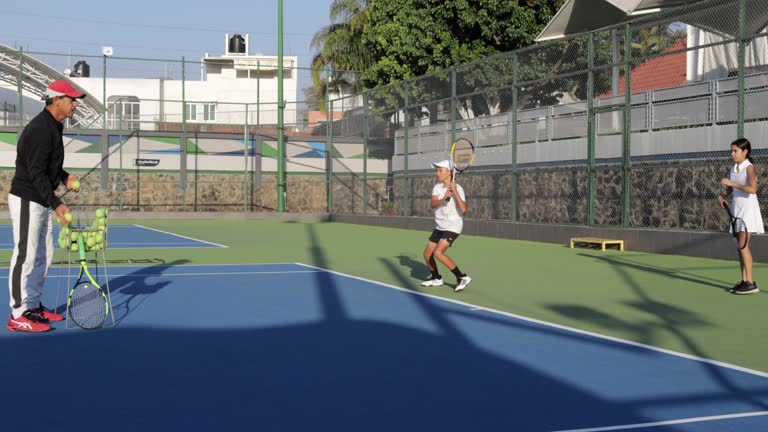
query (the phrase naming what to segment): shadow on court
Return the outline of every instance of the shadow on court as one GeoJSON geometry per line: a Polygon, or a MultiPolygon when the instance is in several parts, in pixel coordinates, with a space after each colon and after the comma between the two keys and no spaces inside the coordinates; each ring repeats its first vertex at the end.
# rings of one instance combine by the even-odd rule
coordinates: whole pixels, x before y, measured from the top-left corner
{"type": "MultiPolygon", "coordinates": [[[[426,279],[430,274],[429,270],[425,263],[414,259],[412,257],[404,255],[397,256],[400,267],[407,267],[409,270],[409,274],[410,278],[420,280],[426,279]]],[[[408,286],[412,284],[412,281],[410,281],[403,286],[408,286]]]]}
{"type": "MultiPolygon", "coordinates": [[[[253,296],[231,299],[228,310],[220,307],[231,280],[207,287],[185,278],[175,307],[184,307],[185,297],[205,287],[211,313],[193,315],[174,313],[188,322],[170,322],[160,327],[121,326],[95,331],[58,331],[41,335],[0,335],[0,367],[7,372],[0,394],[5,412],[4,430],[22,429],[32,422],[37,430],[70,432],[107,429],[111,431],[161,430],[206,431],[242,430],[277,431],[550,431],[653,421],[647,413],[703,400],[727,410],[744,407],[748,394],[732,392],[698,395],[684,391],[646,399],[627,400],[610,394],[631,387],[631,383],[615,383],[596,367],[593,376],[569,380],[550,372],[552,363],[565,370],[584,360],[561,354],[559,345],[536,346],[535,342],[498,335],[492,345],[518,347],[527,352],[542,352],[540,365],[493,353],[495,346],[482,346],[470,335],[474,326],[492,325],[495,331],[507,330],[547,336],[563,343],[588,342],[585,346],[606,347],[614,354],[656,355],[640,349],[522,321],[512,321],[498,315],[472,312],[467,308],[420,296],[363,284],[325,271],[303,275],[316,299],[307,309],[322,317],[285,324],[213,329],[224,314],[231,316],[261,314],[262,321],[276,323],[295,310],[282,309],[286,304],[270,301],[270,294],[303,288],[284,283],[285,279],[263,275],[246,276],[253,296]],[[606,382],[605,392],[589,391],[584,384],[606,382]],[[394,295],[406,311],[388,309],[394,295]],[[411,316],[412,321],[400,318],[392,322],[394,315],[411,316]]],[[[113,292],[132,297],[149,296],[168,286],[162,281],[168,267],[136,270],[132,276],[115,278],[113,292]],[[145,288],[137,280],[153,284],[145,288]]],[[[306,234],[313,265],[328,268],[329,262],[313,224],[308,224],[306,234]]],[[[393,258],[380,261],[404,285],[412,282],[393,258]]],[[[768,400],[768,381],[759,396],[768,400]]]]}
{"type": "MultiPolygon", "coordinates": [[[[148,297],[158,292],[173,282],[170,278],[163,278],[164,273],[176,266],[187,264],[189,260],[181,259],[166,263],[141,268],[132,272],[109,278],[109,287],[111,291],[112,306],[115,322],[118,326],[134,309],[139,307],[148,297]]],[[[65,313],[67,309],[66,297],[71,287],[65,287],[63,302],[55,309],[60,313],[65,313]]],[[[104,273],[95,273],[95,268],[92,264],[90,268],[95,279],[106,290],[104,282],[104,273]]],[[[72,284],[76,280],[79,267],[73,267],[74,278],[72,284]]],[[[111,318],[108,318],[107,323],[111,323],[111,318]]]]}
{"type": "MultiPolygon", "coordinates": [[[[708,279],[699,278],[670,269],[631,262],[618,258],[579,254],[582,256],[609,264],[636,296],[636,300],[623,302],[629,307],[647,314],[653,318],[643,321],[630,321],[611,315],[607,312],[579,305],[559,304],[551,304],[547,307],[561,315],[580,322],[588,322],[604,328],[632,334],[632,339],[650,345],[654,345],[659,334],[670,334],[691,353],[699,358],[711,358],[686,332],[690,329],[698,327],[712,327],[713,323],[696,312],[682,307],[657,301],[629,271],[641,271],[723,290],[723,286],[708,279]]],[[[755,395],[751,394],[724,374],[722,368],[710,363],[699,363],[704,370],[723,392],[731,394],[738,394],[756,410],[768,410],[768,401],[755,395]]]]}

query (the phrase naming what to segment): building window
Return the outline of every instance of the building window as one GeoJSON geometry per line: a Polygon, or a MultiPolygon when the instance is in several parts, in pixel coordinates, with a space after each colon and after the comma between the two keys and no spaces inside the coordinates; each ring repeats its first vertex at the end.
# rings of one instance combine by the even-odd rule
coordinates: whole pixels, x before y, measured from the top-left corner
{"type": "Polygon", "coordinates": [[[140,117],[140,101],[138,97],[124,95],[122,96],[110,96],[107,101],[108,109],[108,120],[116,129],[139,129],[141,120],[140,117]]]}
{"type": "Polygon", "coordinates": [[[216,120],[216,104],[214,103],[208,103],[204,104],[204,121],[211,121],[211,122],[216,120]]]}
{"type": "Polygon", "coordinates": [[[185,119],[188,121],[196,121],[197,119],[197,104],[193,103],[188,103],[186,104],[185,113],[185,119]]]}

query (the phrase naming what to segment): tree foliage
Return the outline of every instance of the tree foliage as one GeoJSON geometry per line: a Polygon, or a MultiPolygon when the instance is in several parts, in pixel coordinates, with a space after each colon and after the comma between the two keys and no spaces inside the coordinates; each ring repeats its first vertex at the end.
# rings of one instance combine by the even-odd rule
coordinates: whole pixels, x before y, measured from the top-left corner
{"type": "Polygon", "coordinates": [[[367,53],[377,61],[363,71],[363,87],[370,88],[407,79],[533,44],[535,38],[565,0],[372,0],[366,9],[366,25],[362,33],[362,41],[367,53]]]}

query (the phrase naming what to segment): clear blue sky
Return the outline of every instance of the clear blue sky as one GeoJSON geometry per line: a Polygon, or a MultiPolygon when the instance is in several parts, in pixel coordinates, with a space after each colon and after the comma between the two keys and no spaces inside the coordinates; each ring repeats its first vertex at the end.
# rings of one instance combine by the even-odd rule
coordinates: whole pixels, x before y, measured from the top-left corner
{"type": "MultiPolygon", "coordinates": [[[[80,59],[76,54],[101,55],[101,46],[113,46],[115,56],[180,60],[183,55],[187,61],[199,61],[205,52],[215,56],[224,54],[225,33],[250,34],[250,53],[259,52],[268,55],[277,55],[277,0],[220,1],[134,0],[121,2],[86,0],[61,1],[39,0],[27,1],[9,0],[0,5],[0,43],[13,47],[22,46],[25,50],[66,54],[73,53],[72,64],[80,59]]],[[[315,32],[329,23],[329,8],[332,0],[283,0],[284,18],[284,54],[299,56],[299,67],[308,67],[312,54],[310,43],[315,32]]],[[[180,65],[168,66],[162,62],[150,63],[146,62],[140,67],[151,69],[140,74],[160,76],[171,66],[175,76],[180,65]]],[[[60,70],[67,64],[67,57],[51,57],[34,54],[38,58],[51,64],[60,70]]],[[[122,69],[127,73],[136,67],[136,62],[115,62],[111,71],[122,69]]],[[[308,71],[300,74],[299,99],[303,98],[302,89],[310,84],[308,71]]],[[[100,59],[84,59],[92,66],[92,75],[100,75],[100,59]]],[[[200,76],[193,67],[192,79],[200,76]]]]}

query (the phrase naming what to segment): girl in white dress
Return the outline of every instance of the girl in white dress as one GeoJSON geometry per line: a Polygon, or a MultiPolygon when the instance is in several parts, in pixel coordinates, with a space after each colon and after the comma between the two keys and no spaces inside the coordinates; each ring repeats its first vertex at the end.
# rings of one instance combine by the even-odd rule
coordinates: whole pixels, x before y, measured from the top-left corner
{"type": "MultiPolygon", "coordinates": [[[[731,158],[734,162],[728,178],[721,179],[721,184],[727,188],[717,196],[721,206],[730,205],[733,216],[743,219],[747,233],[746,245],[743,249],[739,249],[739,257],[742,275],[742,280],[729,291],[735,294],[750,294],[760,292],[753,278],[753,260],[749,245],[749,237],[754,233],[764,233],[763,222],[759,205],[756,194],[757,188],[757,173],[750,156],[751,150],[751,144],[747,139],[741,138],[731,143],[731,158]],[[732,193],[732,200],[729,204],[725,197],[732,193]]],[[[745,240],[741,236],[746,234],[740,233],[738,240],[743,245],[745,240]]]]}

